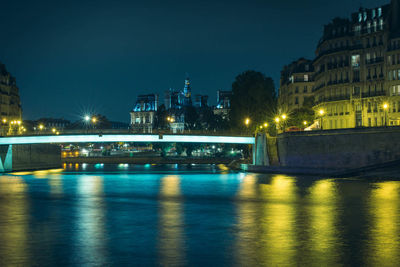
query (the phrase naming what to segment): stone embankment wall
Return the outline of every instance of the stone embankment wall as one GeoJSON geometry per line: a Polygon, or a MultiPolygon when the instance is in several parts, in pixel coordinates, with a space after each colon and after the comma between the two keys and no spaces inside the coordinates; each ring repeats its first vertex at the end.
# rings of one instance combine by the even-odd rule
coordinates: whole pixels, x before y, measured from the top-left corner
{"type": "MultiPolygon", "coordinates": [[[[400,127],[387,127],[383,128],[371,128],[349,129],[322,131],[285,133],[280,135],[276,138],[277,162],[271,160],[266,164],[260,164],[263,160],[259,158],[255,161],[255,165],[262,166],[276,166],[284,168],[318,169],[324,169],[341,170],[362,168],[372,166],[377,166],[400,160],[400,127]]],[[[267,154],[265,152],[265,159],[272,159],[271,154],[274,154],[273,146],[269,145],[267,154]]],[[[256,149],[264,149],[265,146],[257,144],[256,149]]],[[[268,144],[272,144],[275,142],[268,137],[268,144]]],[[[264,137],[259,136],[257,140],[264,137]]]]}
{"type": "Polygon", "coordinates": [[[0,156],[1,160],[0,167],[0,172],[6,172],[28,170],[48,169],[61,167],[61,149],[59,145],[51,144],[30,144],[26,145],[4,145],[0,146],[0,156]]]}

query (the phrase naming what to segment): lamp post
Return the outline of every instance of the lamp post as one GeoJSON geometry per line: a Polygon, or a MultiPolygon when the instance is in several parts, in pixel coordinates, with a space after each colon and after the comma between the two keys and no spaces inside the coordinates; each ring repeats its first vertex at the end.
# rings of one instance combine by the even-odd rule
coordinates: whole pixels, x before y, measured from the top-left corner
{"type": "Polygon", "coordinates": [[[318,112],[320,117],[320,129],[323,130],[323,117],[325,113],[325,110],[321,108],[318,112]]]}
{"type": "Polygon", "coordinates": [[[282,120],[283,132],[285,132],[286,125],[287,115],[286,114],[282,114],[281,116],[282,120]]]}
{"type": "Polygon", "coordinates": [[[249,126],[251,122],[250,118],[247,117],[244,121],[244,123],[246,127],[246,133],[250,132],[249,131],[249,126]]]}
{"type": "Polygon", "coordinates": [[[388,103],[384,103],[383,106],[383,107],[385,114],[385,126],[388,126],[387,121],[388,117],[387,119],[388,108],[389,110],[389,104],[388,103]]]}

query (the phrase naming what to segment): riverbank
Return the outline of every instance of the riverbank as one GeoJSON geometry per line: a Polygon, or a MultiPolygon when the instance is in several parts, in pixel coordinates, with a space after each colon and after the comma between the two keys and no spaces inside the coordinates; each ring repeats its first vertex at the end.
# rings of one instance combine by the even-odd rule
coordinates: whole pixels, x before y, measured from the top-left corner
{"type": "Polygon", "coordinates": [[[85,163],[94,164],[98,163],[111,164],[136,164],[140,165],[147,164],[229,164],[234,161],[239,159],[235,158],[224,158],[220,157],[216,158],[206,157],[202,158],[194,157],[73,157],[69,158],[62,158],[62,163],[70,164],[81,163],[85,163]]]}

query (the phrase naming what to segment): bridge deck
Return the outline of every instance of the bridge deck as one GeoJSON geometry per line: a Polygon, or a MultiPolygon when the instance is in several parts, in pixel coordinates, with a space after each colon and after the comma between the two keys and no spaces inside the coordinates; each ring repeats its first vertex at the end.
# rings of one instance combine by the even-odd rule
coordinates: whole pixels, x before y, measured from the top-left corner
{"type": "Polygon", "coordinates": [[[147,142],[180,143],[216,143],[239,144],[255,144],[255,137],[233,136],[218,136],[196,135],[161,135],[141,134],[143,135],[135,134],[105,134],[101,135],[89,134],[85,135],[79,134],[77,135],[48,135],[26,136],[0,137],[0,145],[21,144],[32,144],[55,143],[96,143],[119,142],[147,142]]]}

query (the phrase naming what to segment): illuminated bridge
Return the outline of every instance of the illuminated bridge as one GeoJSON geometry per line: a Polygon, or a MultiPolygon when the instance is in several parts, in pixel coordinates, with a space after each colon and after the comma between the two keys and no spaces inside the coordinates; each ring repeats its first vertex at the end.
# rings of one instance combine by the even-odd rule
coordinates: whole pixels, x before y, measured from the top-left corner
{"type": "Polygon", "coordinates": [[[255,138],[247,136],[228,136],[196,135],[144,134],[66,134],[64,135],[45,135],[23,136],[16,136],[0,137],[0,172],[6,172],[22,170],[43,169],[53,168],[61,166],[60,147],[56,144],[93,143],[133,142],[152,143],[179,143],[230,144],[244,144],[255,145],[255,138]]]}
{"type": "Polygon", "coordinates": [[[255,144],[255,138],[247,136],[223,136],[201,135],[157,135],[145,134],[141,135],[135,134],[89,134],[85,135],[48,135],[26,136],[0,137],[0,145],[17,145],[28,144],[71,143],[96,143],[119,142],[134,142],[155,143],[159,142],[166,143],[210,143],[233,144],[255,144]]]}

